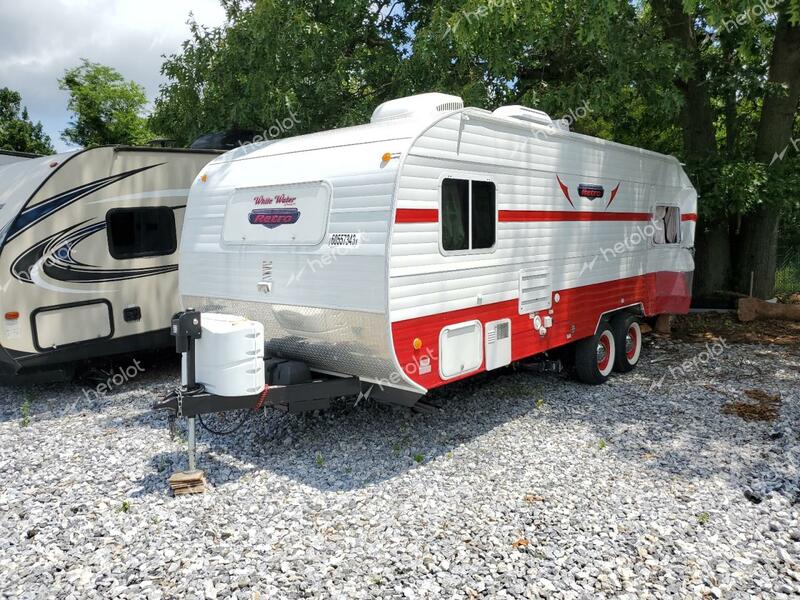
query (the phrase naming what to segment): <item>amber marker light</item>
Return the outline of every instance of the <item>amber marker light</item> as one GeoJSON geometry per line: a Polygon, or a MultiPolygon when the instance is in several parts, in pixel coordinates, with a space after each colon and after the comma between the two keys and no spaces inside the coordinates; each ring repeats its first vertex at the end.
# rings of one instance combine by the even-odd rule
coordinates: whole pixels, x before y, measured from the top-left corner
{"type": "Polygon", "coordinates": [[[201,182],[205,183],[206,182],[208,178],[207,174],[203,173],[200,177],[201,182]]]}
{"type": "Polygon", "coordinates": [[[413,341],[413,348],[416,350],[420,350],[422,347],[423,343],[421,339],[416,337],[413,341]]]}
{"type": "Polygon", "coordinates": [[[383,162],[388,162],[392,159],[393,155],[391,153],[387,152],[383,154],[382,159],[383,162]]]}

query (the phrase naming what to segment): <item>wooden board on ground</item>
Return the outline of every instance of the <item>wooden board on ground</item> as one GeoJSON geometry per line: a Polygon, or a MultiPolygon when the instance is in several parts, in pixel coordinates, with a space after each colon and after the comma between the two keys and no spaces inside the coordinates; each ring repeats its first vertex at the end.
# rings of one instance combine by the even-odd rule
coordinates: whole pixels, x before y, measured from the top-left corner
{"type": "Polygon", "coordinates": [[[203,471],[199,470],[193,471],[183,471],[174,473],[169,480],[169,485],[175,496],[180,495],[202,493],[206,492],[206,480],[203,471]]]}
{"type": "Polygon", "coordinates": [[[796,321],[800,321],[800,305],[796,304],[791,304],[771,303],[755,298],[744,298],[739,300],[738,307],[738,317],[743,322],[747,322],[766,319],[796,321]]]}

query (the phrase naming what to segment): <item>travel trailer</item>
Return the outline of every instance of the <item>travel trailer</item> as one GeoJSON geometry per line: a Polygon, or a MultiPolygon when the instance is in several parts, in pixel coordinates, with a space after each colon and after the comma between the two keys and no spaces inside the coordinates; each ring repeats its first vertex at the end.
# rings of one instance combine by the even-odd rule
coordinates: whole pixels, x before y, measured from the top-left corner
{"type": "Polygon", "coordinates": [[[6,376],[34,372],[100,356],[170,345],[169,327],[171,318],[181,308],[177,288],[177,248],[189,187],[202,168],[220,152],[121,147],[101,147],[16,162],[0,168],[0,373],[6,376]]]}
{"type": "Polygon", "coordinates": [[[209,411],[267,405],[319,409],[327,398],[350,392],[410,407],[430,389],[570,345],[579,379],[592,385],[604,382],[614,370],[625,373],[638,363],[642,346],[640,318],[689,311],[698,195],[676,158],[569,132],[569,124],[519,105],[491,111],[464,107],[460,98],[435,93],[389,101],[376,109],[369,124],[253,145],[226,153],[210,163],[191,187],[180,251],[179,288],[187,312],[172,325],[186,365],[183,390],[156,406],[190,417],[209,411]]]}
{"type": "Polygon", "coordinates": [[[16,162],[23,160],[34,158],[38,158],[40,156],[36,154],[17,152],[0,149],[0,167],[16,162]]]}

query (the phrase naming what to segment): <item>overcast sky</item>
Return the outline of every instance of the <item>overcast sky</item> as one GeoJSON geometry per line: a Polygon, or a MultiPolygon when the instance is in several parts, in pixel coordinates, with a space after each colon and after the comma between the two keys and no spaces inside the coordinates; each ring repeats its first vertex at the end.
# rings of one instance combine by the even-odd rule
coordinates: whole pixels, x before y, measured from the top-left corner
{"type": "Polygon", "coordinates": [[[160,67],[163,61],[162,56],[178,51],[182,42],[190,36],[186,22],[191,11],[203,25],[214,26],[222,24],[225,15],[217,0],[0,0],[0,87],[8,87],[21,93],[32,120],[42,122],[56,149],[62,151],[69,148],[59,137],[69,121],[66,93],[59,90],[57,81],[67,68],[77,65],[82,57],[114,67],[127,79],[132,79],[145,87],[150,102],[156,97],[161,82],[160,67]]]}

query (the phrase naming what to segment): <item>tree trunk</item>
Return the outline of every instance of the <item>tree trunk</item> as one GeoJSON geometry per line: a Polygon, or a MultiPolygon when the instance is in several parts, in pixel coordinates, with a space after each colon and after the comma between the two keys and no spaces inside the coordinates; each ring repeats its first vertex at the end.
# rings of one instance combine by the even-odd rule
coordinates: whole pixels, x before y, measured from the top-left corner
{"type": "Polygon", "coordinates": [[[731,254],[729,226],[727,221],[717,221],[706,227],[701,227],[702,222],[698,223],[696,231],[696,246],[693,296],[699,298],[708,298],[716,292],[730,289],[731,254]]]}
{"type": "Polygon", "coordinates": [[[695,22],[693,16],[686,13],[681,0],[651,0],[651,4],[662,25],[666,38],[687,54],[694,64],[689,78],[675,82],[685,100],[681,113],[681,121],[683,133],[685,158],[689,162],[704,160],[717,155],[717,149],[714,123],[715,114],[708,96],[708,88],[704,76],[705,71],[701,64],[701,55],[694,26],[695,22]]]}
{"type": "Polygon", "coordinates": [[[738,250],[736,256],[737,261],[736,274],[734,281],[736,291],[747,294],[751,293],[751,279],[753,284],[752,295],[757,298],[768,299],[773,298],[774,290],[777,256],[777,241],[779,222],[779,215],[776,208],[764,207],[744,217],[742,221],[742,230],[737,242],[738,250]]]}
{"type": "MultiPolygon", "coordinates": [[[[792,143],[793,128],[800,100],[800,24],[792,25],[786,8],[779,16],[769,71],[767,92],[763,104],[755,152],[755,160],[769,165],[781,155],[792,143]]],[[[784,199],[777,197],[776,202],[766,203],[754,213],[744,216],[739,244],[741,260],[737,266],[736,286],[738,291],[749,293],[751,272],[754,284],[753,295],[766,300],[774,295],[778,230],[780,218],[780,205],[784,199]]],[[[792,191],[787,189],[786,195],[792,191]]]]}
{"type": "MultiPolygon", "coordinates": [[[[687,79],[675,82],[685,99],[680,115],[684,147],[684,158],[689,165],[701,165],[718,156],[718,151],[715,132],[715,113],[710,101],[701,60],[701,55],[695,30],[695,22],[693,16],[685,13],[681,0],[651,0],[651,4],[662,26],[667,39],[686,53],[693,62],[694,68],[687,79]]],[[[697,297],[709,297],[715,292],[730,288],[731,259],[728,222],[726,218],[701,222],[697,229],[695,267],[693,295],[697,297]]],[[[705,190],[698,189],[701,199],[705,190]]]]}

